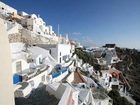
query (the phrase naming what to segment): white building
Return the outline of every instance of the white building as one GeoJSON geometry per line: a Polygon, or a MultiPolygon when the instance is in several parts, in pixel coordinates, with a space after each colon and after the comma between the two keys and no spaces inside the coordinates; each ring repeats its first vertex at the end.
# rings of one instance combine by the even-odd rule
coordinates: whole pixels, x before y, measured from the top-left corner
{"type": "Polygon", "coordinates": [[[51,83],[53,84],[48,84],[46,88],[47,91],[52,94],[55,95],[56,98],[60,99],[59,103],[57,104],[60,105],[79,105],[78,102],[78,97],[79,91],[74,90],[69,84],[65,83],[66,84],[62,83],[51,83]]]}
{"type": "Polygon", "coordinates": [[[36,34],[43,35],[41,36],[51,35],[56,36],[56,34],[55,34],[51,25],[46,25],[46,24],[40,16],[35,14],[31,14],[31,15],[27,13],[22,11],[20,12],[19,12],[15,9],[9,6],[2,2],[0,2],[0,17],[4,18],[5,20],[7,16],[8,17],[7,19],[9,18],[11,21],[14,20],[19,23],[25,28],[26,28],[31,31],[35,33],[36,34]]]}
{"type": "Polygon", "coordinates": [[[107,65],[119,62],[119,59],[116,53],[116,52],[115,48],[107,48],[105,51],[106,54],[105,59],[107,62],[106,61],[107,65]]]}
{"type": "MultiPolygon", "coordinates": [[[[18,73],[18,76],[19,74],[22,78],[22,80],[18,82],[15,86],[16,90],[15,88],[15,96],[18,97],[24,97],[28,95],[29,95],[33,88],[34,89],[38,87],[42,84],[47,84],[47,78],[46,78],[50,72],[50,70],[49,66],[45,65],[41,65],[37,66],[35,67],[37,68],[25,70],[22,72],[18,73]]],[[[16,76],[15,79],[16,81],[16,76]]]]}
{"type": "Polygon", "coordinates": [[[11,52],[12,60],[12,70],[13,74],[21,72],[24,70],[29,68],[29,64],[27,63],[26,54],[28,53],[23,52],[24,48],[24,44],[22,43],[10,43],[11,52]]]}
{"type": "Polygon", "coordinates": [[[51,42],[51,44],[55,44],[60,42],[64,42],[69,43],[69,41],[63,37],[56,36],[56,33],[54,31],[52,26],[47,24],[47,23],[43,21],[43,20],[39,15],[33,14],[29,14],[25,12],[21,11],[22,12],[19,12],[15,9],[1,2],[0,3],[0,17],[4,19],[5,19],[6,23],[5,25],[6,25],[8,33],[8,34],[12,35],[11,34],[15,37],[17,37],[13,39],[14,41],[19,37],[14,34],[18,34],[21,35],[27,42],[27,40],[30,36],[30,39],[28,40],[29,42],[31,38],[32,39],[37,36],[37,37],[41,37],[40,41],[50,44],[51,42]],[[63,39],[65,40],[62,40],[63,39]]]}
{"type": "Polygon", "coordinates": [[[29,15],[29,14],[23,11],[21,11],[17,13],[19,14],[19,15],[24,17],[29,15]]]}
{"type": "Polygon", "coordinates": [[[6,16],[7,15],[8,17],[8,13],[9,14],[17,13],[17,10],[11,7],[0,1],[0,14],[2,14],[6,16]]]}
{"type": "Polygon", "coordinates": [[[103,73],[102,77],[99,78],[100,83],[106,90],[111,91],[112,89],[123,90],[124,92],[124,85],[123,81],[125,80],[123,80],[121,71],[115,69],[111,69],[109,70],[105,70],[101,72],[103,73]]]}
{"type": "Polygon", "coordinates": [[[53,30],[52,26],[50,25],[47,26],[45,22],[44,22],[42,18],[40,18],[39,14],[38,16],[34,14],[29,15],[23,12],[18,13],[25,18],[21,19],[21,24],[26,28],[31,31],[32,31],[37,34],[44,36],[49,35],[56,35],[53,30]]]}
{"type": "Polygon", "coordinates": [[[71,46],[67,44],[59,44],[53,45],[42,44],[38,45],[38,46],[48,50],[50,51],[50,53],[52,56],[57,62],[58,63],[62,64],[69,60],[70,59],[72,55],[71,46]]]}
{"type": "Polygon", "coordinates": [[[39,47],[35,46],[30,47],[26,48],[25,49],[25,44],[23,43],[18,42],[20,43],[10,43],[11,50],[12,62],[12,67],[13,73],[15,73],[20,72],[29,68],[30,66],[30,61],[31,63],[32,59],[35,64],[36,65],[45,64],[50,66],[51,68],[57,64],[57,63],[53,57],[49,54],[49,51],[39,47]]]}
{"type": "Polygon", "coordinates": [[[15,96],[18,97],[23,97],[27,96],[31,92],[33,88],[37,88],[42,83],[46,84],[48,82],[47,78],[48,74],[50,74],[52,70],[53,66],[52,62],[55,63],[49,54],[50,53],[46,50],[35,46],[31,47],[29,47],[27,52],[25,52],[24,45],[23,43],[12,43],[11,46],[13,48],[12,53],[12,55],[14,55],[13,53],[15,53],[15,55],[16,56],[12,56],[16,58],[15,61],[13,58],[12,65],[13,77],[15,88],[15,96]],[[35,64],[34,66],[33,68],[33,64],[35,64]],[[33,59],[33,63],[32,61],[33,59]]]}

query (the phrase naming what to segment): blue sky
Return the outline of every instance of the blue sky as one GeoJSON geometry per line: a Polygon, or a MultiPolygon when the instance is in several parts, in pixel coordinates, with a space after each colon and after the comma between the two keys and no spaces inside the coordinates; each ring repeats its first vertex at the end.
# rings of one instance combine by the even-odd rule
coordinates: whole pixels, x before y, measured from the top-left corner
{"type": "Polygon", "coordinates": [[[15,8],[20,11],[24,11],[28,13],[32,13],[39,14],[46,22],[48,24],[52,25],[55,31],[57,32],[57,26],[59,23],[60,27],[60,33],[64,35],[68,33],[70,38],[79,41],[83,44],[85,45],[96,46],[100,46],[105,44],[106,43],[115,43],[119,46],[123,47],[136,48],[140,48],[140,0],[0,0],[3,2],[15,8]]]}

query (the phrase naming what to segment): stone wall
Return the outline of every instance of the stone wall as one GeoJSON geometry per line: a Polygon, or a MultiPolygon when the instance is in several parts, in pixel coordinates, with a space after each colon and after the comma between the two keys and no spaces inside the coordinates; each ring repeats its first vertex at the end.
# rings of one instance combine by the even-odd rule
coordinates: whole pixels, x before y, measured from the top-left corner
{"type": "Polygon", "coordinates": [[[34,36],[28,36],[30,35],[26,36],[28,35],[24,36],[26,35],[21,35],[21,33],[17,33],[15,34],[11,34],[7,37],[9,37],[9,41],[10,43],[21,42],[26,43],[30,45],[37,44],[57,44],[58,42],[54,40],[41,36],[38,35],[34,36]]]}

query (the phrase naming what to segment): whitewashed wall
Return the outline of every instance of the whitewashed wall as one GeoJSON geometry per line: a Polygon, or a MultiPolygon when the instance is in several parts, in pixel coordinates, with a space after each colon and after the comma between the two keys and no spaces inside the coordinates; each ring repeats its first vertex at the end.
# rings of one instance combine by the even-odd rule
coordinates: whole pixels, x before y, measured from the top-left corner
{"type": "Polygon", "coordinates": [[[71,83],[74,79],[74,72],[72,72],[68,77],[66,81],[69,83],[71,83]]]}
{"type": "Polygon", "coordinates": [[[43,59],[42,55],[38,55],[35,59],[35,61],[36,65],[40,65],[40,63],[39,59],[43,60],[41,59],[43,59]]]}
{"type": "Polygon", "coordinates": [[[0,31],[1,35],[0,42],[0,47],[2,50],[0,52],[0,71],[1,69],[0,78],[0,82],[1,80],[0,84],[1,88],[0,86],[0,105],[14,105],[14,94],[12,80],[12,73],[11,68],[12,70],[11,63],[10,48],[8,39],[8,35],[6,31],[6,29],[4,25],[4,22],[1,18],[0,21],[0,31]]]}
{"type": "MultiPolygon", "coordinates": [[[[48,73],[47,69],[46,71],[34,77],[27,81],[31,84],[32,84],[33,81],[34,86],[31,88],[37,88],[41,82],[44,83],[48,82],[46,80],[46,78],[48,73]],[[44,76],[45,74],[45,82],[42,81],[42,76],[44,76]]],[[[32,86],[33,85],[31,85],[31,86],[32,86]]]]}
{"type": "Polygon", "coordinates": [[[21,61],[22,71],[29,68],[29,64],[24,60],[23,59],[19,59],[12,62],[12,68],[13,74],[16,73],[17,73],[16,68],[16,62],[17,62],[21,61]]]}
{"type": "MultiPolygon", "coordinates": [[[[69,56],[70,58],[71,52],[70,54],[71,46],[70,45],[64,44],[58,44],[58,60],[59,60],[61,56],[61,63],[64,63],[65,62],[64,59],[65,56],[69,56]],[[61,51],[61,55],[60,57],[60,53],[61,51]]],[[[59,62],[60,64],[60,61],[59,62]]]]}
{"type": "Polygon", "coordinates": [[[65,90],[65,92],[63,92],[63,95],[61,99],[58,104],[59,105],[67,105],[70,94],[72,90],[72,88],[71,87],[67,87],[65,90]]]}
{"type": "Polygon", "coordinates": [[[0,9],[3,8],[4,8],[4,10],[8,13],[9,12],[10,13],[14,13],[12,12],[17,13],[17,10],[7,5],[2,2],[0,2],[0,9]]]}
{"type": "Polygon", "coordinates": [[[53,58],[58,62],[56,63],[60,63],[58,61],[58,51],[57,47],[55,48],[51,48],[51,54],[53,58]]]}
{"type": "Polygon", "coordinates": [[[20,43],[20,41],[18,44],[18,42],[16,43],[10,43],[10,47],[11,53],[16,53],[21,52],[24,48],[25,43],[24,45],[24,43],[20,43]]]}

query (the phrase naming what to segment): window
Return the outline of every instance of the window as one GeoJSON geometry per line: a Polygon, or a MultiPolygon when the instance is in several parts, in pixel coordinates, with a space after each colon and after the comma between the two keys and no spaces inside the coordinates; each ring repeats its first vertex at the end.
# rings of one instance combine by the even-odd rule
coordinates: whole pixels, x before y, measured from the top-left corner
{"type": "Polygon", "coordinates": [[[51,54],[51,50],[49,50],[50,55],[51,54]]]}
{"type": "Polygon", "coordinates": [[[60,58],[60,64],[61,62],[61,56],[60,58]]]}
{"type": "Polygon", "coordinates": [[[118,90],[118,85],[112,85],[112,89],[118,90]]]}
{"type": "Polygon", "coordinates": [[[33,62],[33,59],[29,58],[27,59],[27,63],[33,62]]]}
{"type": "Polygon", "coordinates": [[[28,18],[31,18],[31,16],[28,16],[28,18]]]}
{"type": "Polygon", "coordinates": [[[46,76],[46,81],[49,81],[50,79],[50,77],[48,76],[46,76]]]}
{"type": "Polygon", "coordinates": [[[42,82],[45,82],[45,76],[44,74],[41,78],[42,82]]]}
{"type": "Polygon", "coordinates": [[[70,55],[67,55],[67,59],[71,58],[70,57],[70,55]]]}
{"type": "Polygon", "coordinates": [[[19,62],[16,62],[16,70],[17,72],[21,72],[22,70],[22,66],[21,61],[17,61],[19,62]]]}
{"type": "Polygon", "coordinates": [[[43,63],[41,58],[39,56],[39,64],[42,64],[43,63]]]}
{"type": "Polygon", "coordinates": [[[61,57],[61,53],[60,51],[60,55],[61,57]]]}

